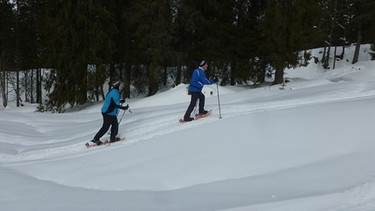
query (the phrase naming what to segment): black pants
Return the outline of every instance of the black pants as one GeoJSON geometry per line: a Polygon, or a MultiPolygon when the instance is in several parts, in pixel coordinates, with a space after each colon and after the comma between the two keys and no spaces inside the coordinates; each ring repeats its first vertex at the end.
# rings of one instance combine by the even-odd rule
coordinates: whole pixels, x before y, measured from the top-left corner
{"type": "Polygon", "coordinates": [[[191,95],[191,100],[188,108],[184,116],[184,119],[186,119],[190,118],[191,114],[192,110],[193,111],[197,101],[199,98],[199,113],[202,113],[204,111],[205,99],[205,95],[201,92],[192,92],[191,95]]]}
{"type": "Polygon", "coordinates": [[[108,130],[111,125],[111,129],[110,140],[112,140],[117,136],[118,132],[118,123],[117,116],[113,116],[103,113],[102,112],[103,118],[103,124],[99,131],[98,132],[95,136],[94,138],[95,140],[99,140],[108,130]]]}

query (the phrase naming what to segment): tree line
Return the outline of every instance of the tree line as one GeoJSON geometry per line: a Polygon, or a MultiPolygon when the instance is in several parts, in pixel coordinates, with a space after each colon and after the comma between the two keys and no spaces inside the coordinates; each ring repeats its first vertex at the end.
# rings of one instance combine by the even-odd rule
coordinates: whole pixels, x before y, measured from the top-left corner
{"type": "Polygon", "coordinates": [[[177,84],[190,82],[191,72],[202,58],[210,62],[208,76],[221,78],[223,82],[233,85],[240,80],[246,81],[250,80],[257,84],[265,81],[266,72],[271,70],[275,72],[273,84],[283,83],[284,69],[306,64],[311,56],[308,49],[324,47],[323,57],[318,59],[326,69],[334,68],[333,60],[343,58],[344,50],[341,55],[336,55],[336,47],[345,46],[355,43],[358,48],[352,62],[357,62],[360,43],[375,43],[375,3],[371,0],[208,0],[204,1],[190,0],[81,0],[77,1],[69,0],[0,0],[0,88],[2,92],[3,106],[6,106],[9,83],[16,93],[18,106],[21,99],[41,105],[41,109],[62,112],[66,106],[74,106],[100,100],[105,97],[103,85],[106,81],[122,80],[125,85],[124,97],[129,97],[132,91],[152,95],[171,82],[177,84]],[[20,97],[20,90],[24,90],[25,96],[20,97]],[[47,93],[47,97],[43,100],[43,93],[47,93]]]}

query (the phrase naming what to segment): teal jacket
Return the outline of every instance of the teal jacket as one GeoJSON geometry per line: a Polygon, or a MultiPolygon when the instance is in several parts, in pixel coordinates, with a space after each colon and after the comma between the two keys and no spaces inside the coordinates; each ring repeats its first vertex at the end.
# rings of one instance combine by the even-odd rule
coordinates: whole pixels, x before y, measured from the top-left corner
{"type": "Polygon", "coordinates": [[[120,103],[120,93],[118,89],[114,88],[107,94],[107,95],[104,103],[101,109],[101,112],[112,116],[117,116],[118,112],[118,109],[124,109],[124,108],[120,103]]]}

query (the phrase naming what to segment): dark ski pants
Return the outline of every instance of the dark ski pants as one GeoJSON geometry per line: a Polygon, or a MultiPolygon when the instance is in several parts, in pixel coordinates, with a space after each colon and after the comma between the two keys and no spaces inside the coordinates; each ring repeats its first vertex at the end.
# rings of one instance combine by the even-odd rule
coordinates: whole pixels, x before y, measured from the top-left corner
{"type": "Polygon", "coordinates": [[[201,92],[192,92],[191,95],[191,100],[187,110],[184,116],[184,119],[186,119],[190,118],[192,111],[193,111],[198,99],[199,99],[199,113],[202,113],[204,111],[205,99],[205,95],[201,92]]]}
{"type": "Polygon", "coordinates": [[[118,132],[118,123],[117,116],[113,116],[103,113],[102,112],[103,120],[103,125],[95,136],[94,138],[95,140],[99,140],[108,130],[111,125],[111,129],[110,140],[112,140],[117,136],[118,132]]]}

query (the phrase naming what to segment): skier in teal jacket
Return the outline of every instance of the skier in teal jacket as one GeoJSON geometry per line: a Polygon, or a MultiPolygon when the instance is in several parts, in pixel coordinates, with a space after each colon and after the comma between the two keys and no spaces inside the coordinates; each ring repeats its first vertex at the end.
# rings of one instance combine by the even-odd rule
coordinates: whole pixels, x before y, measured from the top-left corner
{"type": "Polygon", "coordinates": [[[205,72],[207,70],[208,66],[207,61],[203,60],[199,63],[199,67],[194,70],[193,72],[191,81],[189,87],[189,91],[191,95],[191,100],[189,105],[184,116],[184,121],[191,121],[195,118],[191,118],[191,112],[193,111],[197,101],[199,98],[199,115],[205,114],[209,111],[204,110],[205,101],[205,97],[202,91],[204,85],[209,85],[213,84],[217,82],[217,79],[213,80],[211,80],[207,79],[205,72]]]}
{"type": "Polygon", "coordinates": [[[128,105],[124,106],[120,105],[126,101],[124,100],[120,100],[120,93],[123,87],[120,81],[116,81],[112,86],[112,88],[107,95],[104,103],[101,109],[102,114],[103,118],[103,124],[102,126],[93,139],[92,142],[96,143],[97,145],[101,145],[102,143],[100,139],[108,130],[111,126],[110,142],[114,142],[120,140],[120,138],[116,137],[118,133],[118,122],[117,118],[118,110],[119,109],[127,110],[129,107],[128,105]]]}

